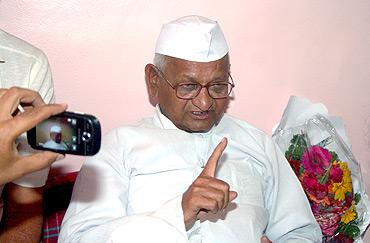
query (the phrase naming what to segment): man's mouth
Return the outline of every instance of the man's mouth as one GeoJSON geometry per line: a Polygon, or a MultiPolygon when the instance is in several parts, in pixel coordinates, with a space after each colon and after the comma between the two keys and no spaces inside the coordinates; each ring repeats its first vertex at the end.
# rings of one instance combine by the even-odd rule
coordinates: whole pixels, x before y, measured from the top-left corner
{"type": "Polygon", "coordinates": [[[212,112],[209,111],[192,111],[191,113],[194,118],[196,119],[205,120],[203,119],[208,119],[210,117],[210,113],[212,112]]]}

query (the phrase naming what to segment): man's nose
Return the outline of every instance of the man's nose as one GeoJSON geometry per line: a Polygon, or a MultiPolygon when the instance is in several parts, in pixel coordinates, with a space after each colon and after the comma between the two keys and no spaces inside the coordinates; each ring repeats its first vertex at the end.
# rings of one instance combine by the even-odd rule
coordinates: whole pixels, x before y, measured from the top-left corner
{"type": "Polygon", "coordinates": [[[202,111],[206,111],[210,109],[213,104],[214,100],[212,97],[211,98],[206,87],[202,87],[198,95],[194,98],[192,100],[193,105],[197,107],[202,111]]]}

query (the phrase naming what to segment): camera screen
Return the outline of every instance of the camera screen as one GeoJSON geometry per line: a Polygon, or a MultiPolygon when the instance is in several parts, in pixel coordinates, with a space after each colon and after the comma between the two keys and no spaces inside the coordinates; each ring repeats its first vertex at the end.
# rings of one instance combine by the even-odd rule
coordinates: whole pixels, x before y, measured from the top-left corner
{"type": "Polygon", "coordinates": [[[77,123],[77,119],[73,118],[63,117],[53,117],[41,123],[36,126],[36,145],[45,148],[60,150],[65,151],[67,150],[72,151],[77,151],[77,146],[79,142],[78,139],[77,129],[78,125],[77,123]]]}

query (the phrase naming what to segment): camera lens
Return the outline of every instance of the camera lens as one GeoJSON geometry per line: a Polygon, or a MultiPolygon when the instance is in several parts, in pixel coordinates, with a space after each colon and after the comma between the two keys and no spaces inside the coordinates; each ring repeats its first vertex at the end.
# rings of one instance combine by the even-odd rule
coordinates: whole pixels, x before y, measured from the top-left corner
{"type": "Polygon", "coordinates": [[[82,136],[82,140],[85,142],[89,142],[91,138],[91,134],[88,132],[83,132],[82,136]]]}

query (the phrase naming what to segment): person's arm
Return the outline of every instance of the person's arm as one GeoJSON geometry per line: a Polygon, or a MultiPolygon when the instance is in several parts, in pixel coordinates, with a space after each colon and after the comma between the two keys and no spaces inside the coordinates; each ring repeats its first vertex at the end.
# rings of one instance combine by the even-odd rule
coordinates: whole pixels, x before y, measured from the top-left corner
{"type": "Polygon", "coordinates": [[[6,187],[3,198],[5,202],[4,207],[4,213],[1,221],[0,238],[0,242],[33,242],[37,243],[40,242],[41,232],[43,220],[42,213],[42,198],[43,188],[28,188],[9,183],[6,187]]]}
{"type": "MultiPolygon", "coordinates": [[[[39,242],[41,234],[43,221],[43,207],[42,209],[43,196],[42,191],[48,174],[49,168],[44,170],[31,173],[18,179],[7,185],[7,192],[4,199],[4,212],[0,232],[0,242],[39,242]]],[[[42,99],[46,103],[54,103],[54,92],[52,78],[49,64],[45,55],[40,51],[35,61],[31,66],[28,79],[29,81],[28,87],[38,92],[42,99]]],[[[26,135],[24,134],[17,138],[19,142],[17,150],[21,156],[32,154],[32,150],[27,142],[26,135]]]]}
{"type": "Polygon", "coordinates": [[[269,222],[266,231],[266,236],[273,242],[308,242],[321,242],[321,231],[311,211],[309,203],[299,182],[289,164],[276,144],[270,139],[266,137],[264,144],[265,151],[270,162],[266,177],[269,185],[265,193],[265,203],[269,211],[269,222]]]}
{"type": "MultiPolygon", "coordinates": [[[[15,140],[21,134],[30,129],[40,122],[52,115],[58,114],[66,109],[66,105],[45,105],[39,94],[30,90],[19,88],[13,88],[9,89],[0,89],[0,185],[7,183],[23,176],[29,173],[40,170],[48,166],[53,162],[64,157],[63,155],[46,151],[37,153],[23,157],[19,155],[15,145],[15,140]],[[29,107],[24,113],[14,116],[17,110],[19,104],[29,107]]],[[[40,232],[42,221],[42,207],[41,203],[42,193],[42,189],[26,189],[9,183],[7,192],[5,193],[4,212],[3,219],[1,223],[1,235],[0,242],[38,242],[40,236],[40,232]]]]}
{"type": "Polygon", "coordinates": [[[35,125],[51,116],[59,113],[65,111],[67,105],[45,105],[38,93],[30,90],[19,88],[12,88],[8,90],[4,89],[0,89],[0,175],[0,186],[23,176],[29,173],[40,170],[45,168],[55,161],[64,157],[63,155],[47,151],[37,153],[23,157],[19,156],[15,143],[16,138],[21,134],[35,126],[35,125]],[[33,107],[33,108],[26,110],[24,113],[13,116],[16,111],[19,104],[21,104],[33,107]]]}

